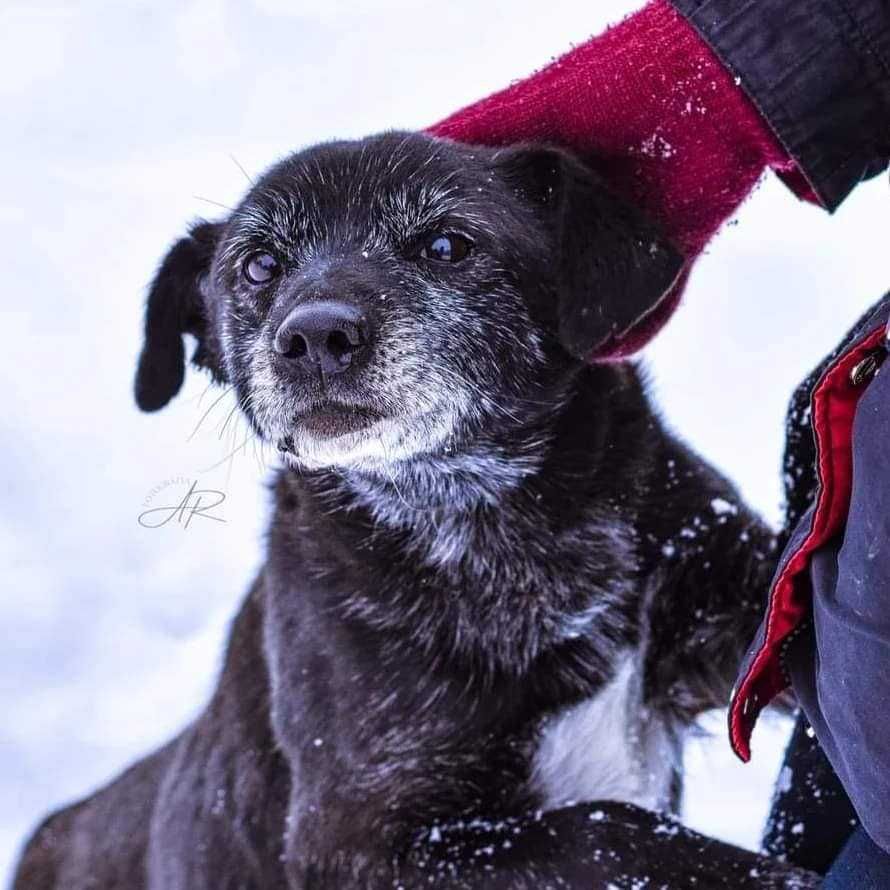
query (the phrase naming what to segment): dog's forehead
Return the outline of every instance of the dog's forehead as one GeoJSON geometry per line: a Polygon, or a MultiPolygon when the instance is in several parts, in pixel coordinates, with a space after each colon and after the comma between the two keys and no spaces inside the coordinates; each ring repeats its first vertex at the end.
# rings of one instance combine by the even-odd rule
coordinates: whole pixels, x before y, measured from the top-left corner
{"type": "Polygon", "coordinates": [[[320,196],[344,194],[372,198],[394,190],[407,190],[419,197],[434,190],[456,189],[473,184],[490,164],[493,152],[484,148],[476,149],[417,133],[388,133],[359,140],[328,143],[313,147],[292,156],[272,174],[273,181],[281,187],[307,188],[320,192],[320,196]]]}
{"type": "Polygon", "coordinates": [[[299,152],[276,165],[258,182],[236,213],[234,221],[237,232],[264,228],[284,238],[298,231],[303,235],[328,229],[336,222],[369,224],[391,229],[411,231],[450,214],[458,214],[485,226],[486,215],[505,198],[497,172],[496,153],[489,149],[464,146],[416,133],[390,133],[355,141],[328,143],[299,152]]]}

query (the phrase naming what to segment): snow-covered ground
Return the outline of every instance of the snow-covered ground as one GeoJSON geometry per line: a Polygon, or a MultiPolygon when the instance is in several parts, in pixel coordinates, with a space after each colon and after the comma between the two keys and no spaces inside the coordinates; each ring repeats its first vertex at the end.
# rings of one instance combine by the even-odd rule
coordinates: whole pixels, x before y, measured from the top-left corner
{"type": "MultiPolygon", "coordinates": [[[[235,418],[220,433],[231,404],[218,404],[190,438],[214,397],[196,375],[170,409],[157,416],[138,415],[129,395],[146,282],[166,245],[192,218],[236,201],[246,182],[230,154],[251,173],[303,143],[394,127],[418,127],[534,68],[636,6],[627,0],[479,3],[474,0],[394,0],[373,4],[349,0],[214,0],[53,3],[5,1],[0,8],[0,171],[0,309],[2,313],[0,467],[0,867],[2,883],[24,834],[47,809],[89,791],[175,730],[202,704],[217,666],[225,627],[258,564],[266,508],[262,462],[250,447],[226,459],[247,433],[235,418]],[[225,524],[146,530],[135,519],[152,491],[182,476],[226,490],[225,524]]],[[[675,427],[736,480],[750,501],[774,520],[778,515],[781,429],[785,401],[794,384],[890,280],[886,237],[887,183],[883,178],[860,189],[834,219],[797,203],[773,180],[763,186],[698,266],[683,311],[648,356],[660,402],[675,427]]],[[[689,822],[720,836],[755,845],[787,728],[779,721],[757,731],[753,766],[733,764],[716,717],[713,739],[690,750],[689,822]]]]}

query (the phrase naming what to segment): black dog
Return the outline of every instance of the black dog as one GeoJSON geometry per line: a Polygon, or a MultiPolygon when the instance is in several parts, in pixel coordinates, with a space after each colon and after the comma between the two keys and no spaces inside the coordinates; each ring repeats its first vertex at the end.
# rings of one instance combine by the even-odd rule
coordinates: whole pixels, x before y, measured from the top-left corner
{"type": "MultiPolygon", "coordinates": [[[[271,169],[225,222],[199,224],[167,254],[151,289],[135,394],[143,410],[158,410],[176,394],[184,375],[184,332],[198,338],[193,361],[233,388],[256,433],[283,452],[266,564],[234,626],[219,686],[205,713],[178,738],[88,800],[51,818],[32,840],[20,869],[16,890],[284,888],[426,886],[546,886],[654,866],[629,838],[622,847],[613,809],[584,811],[579,828],[556,813],[522,823],[525,814],[601,799],[665,810],[676,794],[681,735],[699,712],[725,702],[740,654],[756,625],[773,562],[771,534],[741,505],[729,484],[666,432],[649,405],[638,373],[631,364],[589,365],[583,359],[674,283],[682,260],[646,221],[611,195],[585,166],[556,150],[528,145],[502,150],[468,148],[418,135],[389,134],[302,151],[271,169]],[[548,845],[586,855],[587,872],[546,859],[548,845]],[[481,820],[494,832],[490,845],[458,840],[481,820]],[[590,853],[599,835],[613,851],[601,861],[590,853]]],[[[745,887],[750,854],[715,854],[696,867],[745,887]]],[[[660,854],[674,870],[702,845],[693,838],[683,856],[660,854]]],[[[756,886],[772,885],[762,862],[756,886]]]]}

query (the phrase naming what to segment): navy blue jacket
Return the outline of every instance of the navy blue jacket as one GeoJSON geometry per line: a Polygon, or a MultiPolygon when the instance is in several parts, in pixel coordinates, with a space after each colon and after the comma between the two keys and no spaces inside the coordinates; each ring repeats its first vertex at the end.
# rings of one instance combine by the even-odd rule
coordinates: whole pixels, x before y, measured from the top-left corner
{"type": "MultiPolygon", "coordinates": [[[[786,547],[771,591],[765,619],[747,654],[731,704],[729,721],[732,746],[743,760],[750,757],[750,735],[759,712],[790,683],[868,833],[879,846],[890,852],[890,364],[880,372],[886,354],[890,296],[872,311],[799,389],[792,406],[786,462],[788,505],[786,547]]],[[[826,208],[832,212],[861,180],[885,170],[890,156],[890,0],[673,0],[674,4],[740,80],[826,208]]]]}
{"type": "Polygon", "coordinates": [[[867,315],[800,388],[791,405],[786,467],[789,536],[770,596],[767,617],[748,652],[731,709],[730,727],[734,746],[746,758],[749,735],[758,711],[790,681],[820,744],[849,795],[864,827],[877,844],[890,852],[890,576],[890,364],[881,372],[887,355],[890,296],[867,315]]]}

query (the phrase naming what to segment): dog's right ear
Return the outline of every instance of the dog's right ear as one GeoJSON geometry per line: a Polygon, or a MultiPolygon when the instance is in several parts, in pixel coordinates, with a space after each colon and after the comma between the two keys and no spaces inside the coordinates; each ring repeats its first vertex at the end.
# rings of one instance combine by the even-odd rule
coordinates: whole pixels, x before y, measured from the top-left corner
{"type": "Polygon", "coordinates": [[[149,290],[144,321],[144,344],[139,358],[134,390],[137,404],[144,411],[155,411],[165,406],[178,392],[184,380],[185,358],[184,334],[193,334],[198,340],[198,347],[193,360],[198,364],[209,366],[217,378],[220,372],[207,360],[208,320],[200,285],[201,279],[209,273],[217,243],[225,224],[200,221],[191,227],[189,234],[175,243],[163,260],[149,290]]]}

